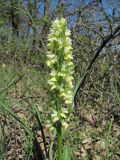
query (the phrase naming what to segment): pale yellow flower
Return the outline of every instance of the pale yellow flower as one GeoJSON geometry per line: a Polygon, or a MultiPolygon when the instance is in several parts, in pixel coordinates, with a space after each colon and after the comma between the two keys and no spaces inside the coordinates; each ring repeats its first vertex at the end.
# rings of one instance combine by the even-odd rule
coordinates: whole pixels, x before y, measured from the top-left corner
{"type": "Polygon", "coordinates": [[[2,66],[3,70],[6,66],[5,63],[3,63],[2,66]]]}
{"type": "Polygon", "coordinates": [[[63,121],[62,124],[62,125],[66,130],[68,128],[68,124],[67,123],[63,121]]]}
{"type": "Polygon", "coordinates": [[[66,116],[65,113],[62,112],[60,115],[61,117],[66,118],[68,117],[66,116]]]}

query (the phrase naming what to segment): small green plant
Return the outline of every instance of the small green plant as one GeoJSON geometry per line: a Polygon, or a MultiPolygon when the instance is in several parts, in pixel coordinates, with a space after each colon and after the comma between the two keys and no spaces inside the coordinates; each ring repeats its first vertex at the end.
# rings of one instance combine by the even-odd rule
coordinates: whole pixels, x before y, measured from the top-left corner
{"type": "Polygon", "coordinates": [[[47,64],[50,69],[50,80],[49,78],[48,83],[50,86],[50,91],[52,96],[51,111],[51,118],[49,122],[48,120],[48,127],[49,125],[51,131],[55,129],[57,133],[57,154],[58,160],[62,160],[64,159],[62,151],[63,150],[62,141],[62,130],[63,128],[67,129],[68,128],[68,124],[69,118],[71,111],[71,106],[73,102],[73,82],[72,84],[73,78],[73,71],[74,65],[72,61],[73,58],[72,53],[72,43],[70,37],[71,33],[70,32],[67,28],[67,21],[63,18],[59,19],[56,19],[56,20],[52,22],[52,26],[48,38],[48,43],[47,60],[47,64]]]}

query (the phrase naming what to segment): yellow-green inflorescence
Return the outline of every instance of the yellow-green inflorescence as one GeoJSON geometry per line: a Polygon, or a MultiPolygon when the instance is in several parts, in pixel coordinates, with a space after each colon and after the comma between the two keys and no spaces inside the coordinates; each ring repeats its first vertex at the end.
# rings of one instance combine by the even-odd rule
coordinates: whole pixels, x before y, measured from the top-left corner
{"type": "Polygon", "coordinates": [[[56,97],[59,102],[58,107],[57,104],[55,109],[52,109],[51,119],[53,124],[55,124],[55,122],[60,121],[65,128],[67,128],[68,124],[67,125],[66,120],[68,119],[68,115],[67,117],[69,111],[68,106],[70,106],[73,102],[73,92],[72,94],[73,88],[73,71],[74,65],[72,61],[73,57],[72,52],[72,42],[70,38],[71,32],[70,34],[70,30],[67,29],[67,21],[63,18],[59,19],[56,19],[56,20],[52,22],[52,26],[50,30],[50,34],[48,36],[48,43],[47,60],[47,64],[51,71],[50,74],[50,78],[48,81],[51,91],[56,97]]]}

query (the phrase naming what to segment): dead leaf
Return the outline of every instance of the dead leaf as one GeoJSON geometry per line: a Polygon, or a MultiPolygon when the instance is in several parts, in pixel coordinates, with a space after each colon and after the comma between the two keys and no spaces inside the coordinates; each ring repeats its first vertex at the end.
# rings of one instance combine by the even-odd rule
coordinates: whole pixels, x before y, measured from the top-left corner
{"type": "Polygon", "coordinates": [[[82,143],[83,144],[90,143],[88,144],[92,143],[92,138],[87,138],[83,140],[82,143]]]}

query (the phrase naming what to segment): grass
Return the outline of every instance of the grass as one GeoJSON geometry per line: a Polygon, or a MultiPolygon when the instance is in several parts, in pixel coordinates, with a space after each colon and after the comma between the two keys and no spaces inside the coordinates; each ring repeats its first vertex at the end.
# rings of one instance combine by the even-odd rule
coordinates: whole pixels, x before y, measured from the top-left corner
{"type": "MultiPolygon", "coordinates": [[[[32,66],[17,67],[10,65],[6,65],[5,68],[0,67],[0,92],[3,91],[0,95],[0,148],[0,160],[5,160],[9,157],[17,157],[16,160],[20,158],[24,160],[32,160],[36,156],[42,156],[47,158],[48,151],[50,155],[56,152],[56,139],[53,135],[49,133],[45,126],[45,122],[49,111],[49,98],[47,95],[47,86],[46,82],[48,77],[48,74],[45,68],[42,71],[32,66]],[[24,75],[20,80],[16,82],[20,77],[20,75],[24,75]],[[37,143],[32,143],[36,140],[37,138],[37,143]],[[44,133],[41,132],[43,129],[44,133]]],[[[120,95],[115,87],[113,87],[113,93],[110,93],[116,107],[111,107],[114,105],[107,103],[107,98],[103,97],[98,101],[100,104],[93,103],[87,96],[84,102],[84,98],[80,104],[76,111],[71,118],[70,128],[68,131],[64,131],[64,135],[63,135],[65,147],[64,150],[64,156],[68,157],[69,153],[69,149],[65,146],[69,146],[72,154],[71,160],[87,160],[91,159],[96,160],[116,160],[120,157],[119,150],[120,144],[118,139],[120,135],[119,122],[116,117],[117,115],[117,110],[120,104],[120,95]]],[[[89,92],[89,98],[94,93],[89,92]]]]}

